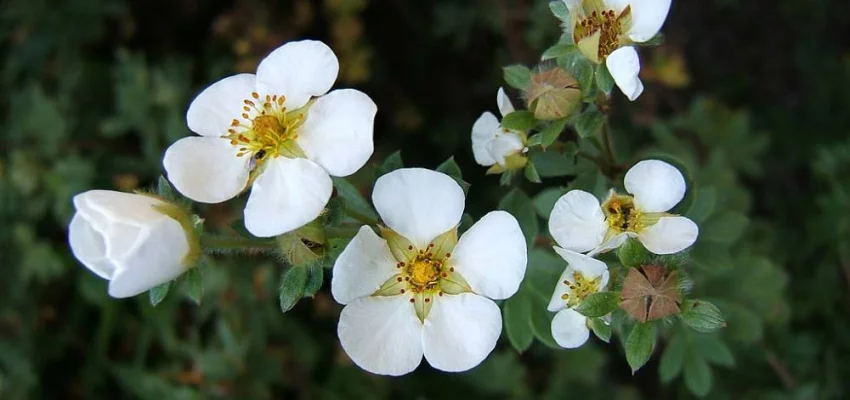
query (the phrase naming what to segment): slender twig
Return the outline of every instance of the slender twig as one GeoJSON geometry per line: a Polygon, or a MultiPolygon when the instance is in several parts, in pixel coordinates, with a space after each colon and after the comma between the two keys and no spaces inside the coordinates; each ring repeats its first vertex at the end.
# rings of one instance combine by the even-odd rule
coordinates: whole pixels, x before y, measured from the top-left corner
{"type": "Polygon", "coordinates": [[[775,354],[771,351],[763,344],[760,345],[764,351],[766,360],[776,374],[782,382],[786,389],[793,390],[796,386],[796,382],[789,372],[786,366],[777,358],[775,354]]]}
{"type": "Polygon", "coordinates": [[[201,243],[204,248],[215,250],[240,250],[263,249],[274,249],[278,247],[275,241],[266,239],[257,239],[233,236],[221,236],[209,234],[204,234],[201,238],[201,243]]]}

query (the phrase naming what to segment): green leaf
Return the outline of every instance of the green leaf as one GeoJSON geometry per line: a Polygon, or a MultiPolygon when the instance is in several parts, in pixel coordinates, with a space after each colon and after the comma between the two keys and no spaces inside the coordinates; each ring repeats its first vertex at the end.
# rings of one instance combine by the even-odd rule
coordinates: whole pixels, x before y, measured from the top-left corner
{"type": "Polygon", "coordinates": [[[548,347],[555,349],[561,349],[561,348],[554,339],[551,333],[551,323],[554,316],[546,310],[546,305],[542,300],[540,301],[532,297],[534,300],[532,301],[530,315],[531,327],[535,337],[542,343],[548,347]]]}
{"type": "Polygon", "coordinates": [[[545,50],[541,57],[543,61],[572,55],[573,53],[577,53],[578,51],[577,47],[571,43],[560,43],[562,44],[557,44],[545,50]]]}
{"type": "Polygon", "coordinates": [[[474,224],[474,221],[470,214],[466,213],[464,213],[461,219],[461,223],[459,224],[458,231],[458,235],[460,236],[474,224]]]}
{"type": "Polygon", "coordinates": [[[462,179],[462,172],[459,166],[456,162],[453,155],[437,167],[435,171],[441,172],[454,178],[458,179],[462,179]]]}
{"type": "Polygon", "coordinates": [[[694,200],[685,215],[686,216],[697,224],[701,224],[714,212],[717,201],[717,190],[712,186],[707,186],[703,187],[695,188],[694,200]]]}
{"type": "Polygon", "coordinates": [[[508,85],[517,89],[524,90],[530,87],[531,83],[531,70],[523,65],[512,65],[503,68],[504,78],[505,81],[508,85]]]}
{"type": "Polygon", "coordinates": [[[617,249],[616,253],[620,261],[624,266],[631,267],[636,267],[642,265],[648,261],[651,255],[637,239],[629,238],[626,242],[617,249]]]}
{"type": "Polygon", "coordinates": [[[368,202],[354,185],[347,181],[346,179],[337,177],[332,177],[334,187],[336,188],[338,195],[345,199],[349,209],[367,217],[371,218],[377,221],[379,218],[368,202]]]}
{"type": "Polygon", "coordinates": [[[679,316],[684,324],[699,332],[712,332],[726,326],[723,316],[717,307],[708,301],[690,299],[685,301],[681,307],[682,311],[679,316]]]}
{"type": "Polygon", "coordinates": [[[169,281],[154,287],[149,290],[149,301],[152,306],[157,306],[165,298],[169,291],[171,285],[171,281],[169,281]]]}
{"type": "Polygon", "coordinates": [[[671,340],[668,343],[661,357],[659,367],[659,375],[662,382],[666,383],[670,382],[678,376],[681,372],[686,349],[685,342],[681,335],[677,334],[672,336],[671,340]]]}
{"type": "Polygon", "coordinates": [[[728,347],[717,335],[707,334],[699,334],[695,342],[696,349],[703,357],[707,362],[717,365],[727,367],[731,367],[735,365],[734,356],[728,347]]]}
{"type": "Polygon", "coordinates": [[[536,120],[533,112],[525,110],[518,111],[515,111],[507,115],[502,119],[501,124],[503,128],[520,132],[525,132],[534,128],[537,124],[537,120],[536,120]]]}
{"type": "Polygon", "coordinates": [[[307,283],[309,270],[307,266],[302,265],[300,266],[293,266],[289,268],[282,274],[281,283],[279,289],[279,297],[280,307],[283,313],[285,313],[292,309],[303,296],[305,292],[305,287],[307,283]]]}
{"type": "Polygon", "coordinates": [[[403,168],[403,161],[399,150],[386,157],[380,168],[380,176],[398,169],[403,168]]]}
{"type": "MultiPolygon", "coordinates": [[[[545,148],[553,144],[558,138],[565,128],[569,120],[565,119],[554,121],[541,130],[539,134],[535,136],[540,136],[539,143],[541,147],[545,148]]],[[[531,146],[531,143],[528,144],[531,146]]]]}
{"type": "Polygon", "coordinates": [[[575,309],[578,312],[587,317],[592,318],[601,317],[608,314],[618,308],[620,300],[620,292],[607,291],[603,292],[591,293],[581,301],[575,309]]]}
{"type": "Polygon", "coordinates": [[[321,261],[305,267],[308,271],[306,282],[304,288],[303,296],[310,297],[314,297],[316,293],[320,290],[323,284],[324,274],[321,261]]]}
{"type": "Polygon", "coordinates": [[[744,232],[749,224],[748,218],[742,214],[730,211],[713,215],[707,220],[701,230],[700,239],[721,243],[733,243],[737,241],[744,232]]]}
{"type": "Polygon", "coordinates": [[[712,385],[712,375],[708,364],[700,355],[690,352],[685,356],[683,368],[685,385],[693,394],[699,397],[703,397],[709,393],[712,385]]]}
{"type": "MultiPolygon", "coordinates": [[[[594,70],[593,63],[581,56],[568,55],[564,57],[558,59],[560,60],[565,60],[565,62],[570,64],[562,67],[572,74],[578,82],[582,93],[585,96],[589,94],[592,87],[594,75],[594,70]]],[[[580,54],[577,51],[576,54],[580,54]]]]}
{"type": "Polygon", "coordinates": [[[603,92],[604,92],[606,96],[610,95],[612,90],[615,83],[605,63],[601,63],[596,68],[596,80],[597,88],[603,92]]]}
{"type": "Polygon", "coordinates": [[[554,206],[557,201],[565,192],[560,188],[547,188],[539,193],[533,198],[532,202],[536,211],[541,218],[548,219],[554,206]]]}
{"type": "Polygon", "coordinates": [[[507,170],[502,173],[500,177],[499,182],[500,186],[510,186],[514,175],[514,171],[512,170],[507,170]]]}
{"type": "Polygon", "coordinates": [[[326,212],[323,216],[325,226],[338,226],[344,222],[346,210],[346,201],[341,197],[336,196],[330,199],[326,207],[326,212]]]}
{"type": "Polygon", "coordinates": [[[539,229],[537,217],[530,199],[523,191],[515,188],[508,193],[500,202],[498,208],[512,214],[517,220],[527,241],[529,247],[533,244],[539,229]]]}
{"type": "Polygon", "coordinates": [[[576,171],[574,159],[558,152],[554,151],[536,151],[530,152],[529,159],[529,163],[533,163],[538,173],[541,177],[555,177],[576,175],[576,171]]]}
{"type": "Polygon", "coordinates": [[[571,18],[569,9],[566,4],[566,3],[560,0],[552,1],[549,4],[550,9],[554,16],[560,20],[565,23],[571,23],[571,18]]]}
{"type": "Polygon", "coordinates": [[[595,107],[589,107],[584,113],[580,114],[576,120],[575,125],[576,130],[580,137],[585,138],[593,137],[597,135],[601,129],[605,121],[604,115],[595,107]]]}
{"type": "Polygon", "coordinates": [[[540,177],[533,163],[534,162],[529,162],[524,169],[524,174],[527,179],[531,182],[536,183],[541,183],[540,177]]]}
{"type": "Polygon", "coordinates": [[[608,344],[612,335],[612,327],[600,318],[594,318],[590,320],[591,326],[590,324],[591,329],[598,338],[608,344]]]}
{"type": "Polygon", "coordinates": [[[533,341],[534,335],[530,323],[529,316],[531,309],[530,300],[526,294],[522,293],[518,293],[505,302],[503,311],[504,317],[505,330],[510,343],[517,351],[521,353],[528,349],[533,341]]]}
{"type": "Polygon", "coordinates": [[[637,323],[634,327],[626,340],[625,347],[626,359],[632,370],[633,374],[645,364],[649,359],[653,351],[655,339],[655,331],[653,323],[637,323]]]}
{"type": "Polygon", "coordinates": [[[190,268],[184,275],[185,277],[185,285],[187,292],[186,292],[190,299],[198,305],[201,303],[203,292],[203,278],[199,267],[190,268]]]}

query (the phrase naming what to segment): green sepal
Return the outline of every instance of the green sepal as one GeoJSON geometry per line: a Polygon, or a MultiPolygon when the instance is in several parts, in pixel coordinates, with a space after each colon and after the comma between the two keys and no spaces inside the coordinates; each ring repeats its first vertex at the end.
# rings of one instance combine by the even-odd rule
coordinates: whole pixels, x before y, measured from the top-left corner
{"type": "Polygon", "coordinates": [[[283,272],[279,289],[279,302],[282,313],[285,313],[292,309],[304,295],[309,273],[307,265],[295,265],[283,272]]]}
{"type": "Polygon", "coordinates": [[[403,273],[399,273],[391,277],[384,282],[380,287],[380,288],[373,293],[372,296],[395,296],[400,294],[404,292],[407,286],[403,273]]]}
{"type": "Polygon", "coordinates": [[[384,226],[378,226],[382,238],[386,241],[391,252],[397,261],[408,263],[412,261],[416,257],[418,249],[410,241],[394,231],[384,226]]]}
{"type": "Polygon", "coordinates": [[[472,288],[464,278],[456,271],[452,272],[448,272],[446,277],[443,277],[440,281],[440,289],[447,294],[454,295],[463,293],[472,292],[472,288]]]}
{"type": "Polygon", "coordinates": [[[170,281],[161,284],[154,287],[149,290],[149,301],[152,306],[156,306],[164,300],[168,293],[172,282],[170,281]]]}
{"type": "Polygon", "coordinates": [[[308,269],[308,273],[303,296],[312,298],[322,287],[324,280],[323,262],[318,262],[305,267],[308,269]]]}
{"type": "Polygon", "coordinates": [[[435,258],[440,259],[446,258],[446,256],[451,254],[456,245],[458,240],[457,227],[455,227],[433,239],[433,240],[429,243],[435,245],[427,252],[432,254],[435,258]]]}
{"type": "Polygon", "coordinates": [[[414,308],[418,318],[423,324],[430,311],[433,304],[433,294],[427,294],[424,292],[420,292],[415,294],[414,299],[414,308]]]}

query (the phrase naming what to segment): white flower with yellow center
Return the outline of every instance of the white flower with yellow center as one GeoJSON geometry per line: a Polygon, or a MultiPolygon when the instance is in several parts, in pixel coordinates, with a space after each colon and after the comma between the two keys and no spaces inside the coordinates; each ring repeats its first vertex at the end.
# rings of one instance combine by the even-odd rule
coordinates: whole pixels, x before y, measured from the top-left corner
{"type": "Polygon", "coordinates": [[[122,298],[134,296],[175,278],[183,273],[197,261],[200,249],[187,216],[176,206],[151,196],[103,190],[92,190],[74,196],[73,201],[76,211],[69,225],[69,242],[73,255],[90,270],[102,278],[109,280],[108,292],[111,297],[122,298]]]}
{"type": "Polygon", "coordinates": [[[583,345],[589,338],[588,318],[574,310],[588,295],[606,290],[609,279],[609,273],[605,263],[594,258],[555,246],[555,251],[569,264],[561,275],[547,309],[557,313],[553,319],[551,326],[551,332],[556,342],[561,346],[567,348],[577,348],[583,345]]]}
{"type": "Polygon", "coordinates": [[[356,90],[344,89],[328,92],[337,77],[339,64],[332,50],[322,42],[306,40],[284,44],[260,62],[256,74],[238,74],[218,81],[199,94],[189,106],[187,122],[190,129],[201,136],[182,138],[168,148],[163,161],[169,179],[183,195],[198,202],[219,203],[235,197],[253,182],[244,215],[245,226],[254,235],[264,237],[279,235],[298,228],[316,218],[327,204],[332,191],[331,176],[348,176],[362,167],[373,152],[373,123],[377,108],[368,96],[356,90]]]}
{"type": "Polygon", "coordinates": [[[527,257],[525,239],[515,218],[504,211],[489,212],[458,239],[457,230],[464,208],[464,194],[457,182],[445,174],[424,169],[414,168],[396,170],[379,178],[374,186],[373,202],[385,225],[379,237],[369,226],[363,226],[341,254],[334,265],[331,289],[336,301],[345,305],[340,317],[338,333],[343,349],[358,366],[373,373],[387,375],[402,375],[415,370],[424,356],[434,368],[452,372],[469,370],[482,362],[493,349],[502,330],[500,308],[490,299],[506,299],[517,291],[525,272],[527,257]]]}
{"type": "Polygon", "coordinates": [[[573,24],[573,39],[582,54],[596,64],[605,63],[616,84],[630,100],[634,100],[643,92],[643,85],[638,76],[640,69],[640,60],[633,44],[647,42],[657,34],[665,21],[671,4],[671,0],[563,0],[569,9],[573,24]]]}
{"type": "MultiPolygon", "coordinates": [[[[509,169],[515,169],[524,167],[528,159],[523,155],[526,148],[526,137],[524,133],[512,131],[501,127],[499,119],[492,113],[488,111],[482,114],[474,123],[472,129],[472,148],[475,161],[482,166],[494,166],[487,173],[499,173],[509,169]]],[[[502,87],[497,91],[497,104],[502,117],[514,112],[514,108],[502,87]]]]}
{"type": "Polygon", "coordinates": [[[634,165],[625,175],[624,186],[630,195],[619,195],[612,190],[607,200],[601,206],[598,199],[591,194],[580,190],[573,190],[565,194],[556,202],[549,220],[549,231],[560,247],[578,252],[587,252],[591,255],[619,247],[630,237],[637,238],[649,252],[657,254],[674,254],[694,244],[698,235],[698,226],[688,218],[666,213],[684,198],[686,184],[681,172],[670,164],[657,160],[644,160],[634,165]]]}

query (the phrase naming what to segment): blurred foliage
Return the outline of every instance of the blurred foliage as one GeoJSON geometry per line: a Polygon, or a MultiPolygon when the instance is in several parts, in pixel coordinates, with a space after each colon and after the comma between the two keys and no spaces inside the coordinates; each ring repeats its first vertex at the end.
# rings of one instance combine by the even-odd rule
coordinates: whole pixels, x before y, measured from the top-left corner
{"type": "MultiPolygon", "coordinates": [[[[568,188],[581,188],[602,195],[612,183],[583,161],[573,162],[575,149],[561,149],[569,157],[534,156],[533,161],[548,190],[516,178],[510,191],[473,162],[469,141],[471,123],[483,110],[495,110],[494,93],[502,81],[502,65],[535,63],[537,55],[557,41],[560,30],[545,0],[399,2],[382,0],[261,2],[256,0],[217,1],[7,0],[0,9],[0,119],[0,398],[468,398],[684,398],[695,394],[715,398],[825,399],[849,397],[850,312],[850,140],[850,47],[850,5],[822,0],[803,2],[784,0],[674,2],[661,47],[642,50],[647,91],[630,105],[615,89],[612,121],[617,159],[630,162],[652,155],[688,171],[689,195],[675,210],[698,222],[702,232],[687,269],[695,297],[713,301],[723,311],[729,326],[718,334],[701,334],[664,324],[649,364],[632,376],[620,348],[595,339],[579,350],[554,349],[545,305],[563,263],[546,249],[545,220],[556,198],[568,188]],[[495,351],[480,367],[463,374],[444,374],[425,366],[404,378],[381,378],[362,372],[347,359],[336,339],[337,306],[325,289],[281,315],[277,294],[282,266],[262,256],[237,259],[224,254],[203,270],[203,293],[199,307],[183,296],[167,296],[155,309],[145,296],[119,302],[107,297],[104,282],[81,267],[68,252],[65,229],[72,213],[71,195],[92,188],[130,190],[155,184],[165,146],[188,133],[183,117],[189,100],[206,84],[235,71],[253,71],[258,60],[282,42],[304,37],[325,39],[341,58],[339,85],[362,88],[379,104],[374,161],[352,180],[362,187],[394,162],[380,163],[399,148],[407,166],[436,167],[452,155],[470,184],[467,211],[477,218],[489,209],[506,208],[521,218],[526,236],[541,247],[531,252],[528,276],[517,296],[504,304],[505,320],[514,320],[495,351]]],[[[242,209],[237,205],[200,207],[209,228],[226,230],[242,209]]]]}

